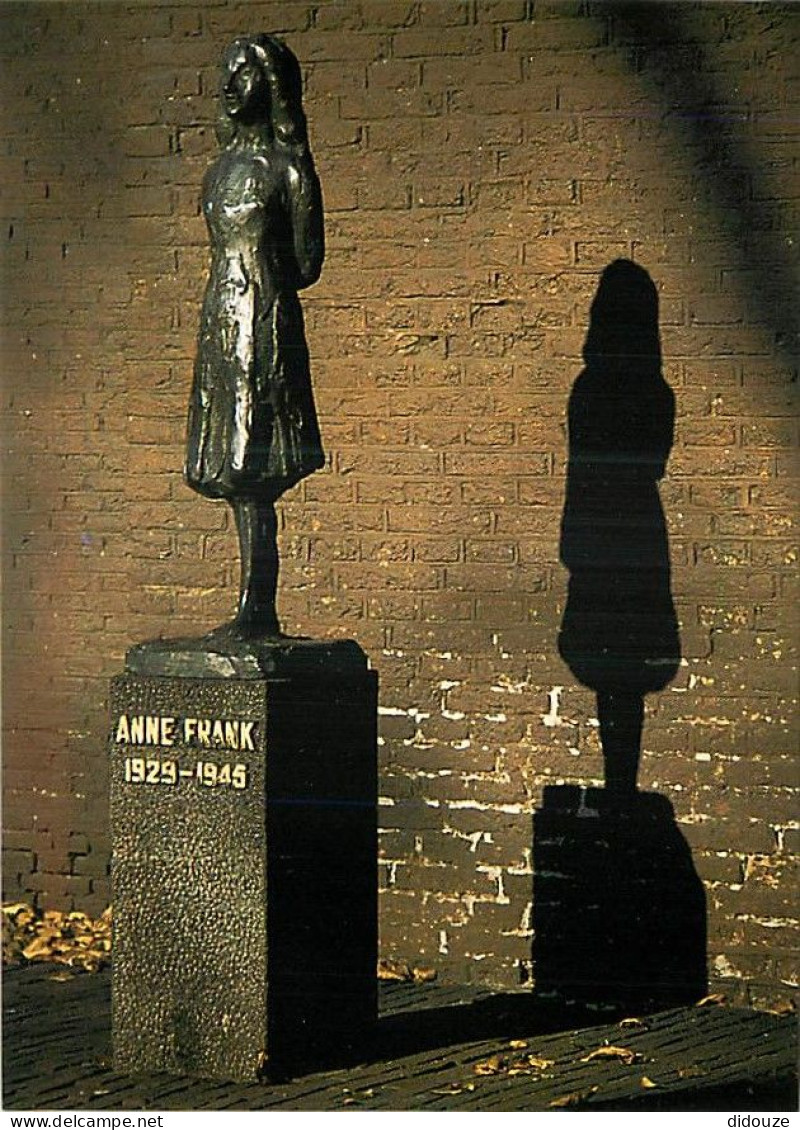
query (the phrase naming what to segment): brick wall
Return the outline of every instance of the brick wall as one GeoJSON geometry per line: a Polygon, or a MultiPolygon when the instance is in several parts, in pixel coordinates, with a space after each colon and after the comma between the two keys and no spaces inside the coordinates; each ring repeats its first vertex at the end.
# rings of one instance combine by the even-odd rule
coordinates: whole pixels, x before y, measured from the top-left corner
{"type": "Polygon", "coordinates": [[[381,677],[382,953],[432,963],[448,975],[514,985],[531,975],[532,816],[546,785],[602,782],[595,698],[560,659],[557,644],[569,577],[558,556],[567,462],[566,414],[602,269],[619,257],[636,260],[659,288],[663,374],[676,396],[675,440],[661,487],[683,659],[669,688],[648,697],[639,786],[667,797],[706,889],[709,971],[743,999],[775,999],[797,978],[793,958],[797,852],[793,646],[796,325],[797,10],[782,4],[669,4],[653,6],[511,0],[200,3],[4,4],[2,8],[4,262],[5,896],[99,911],[108,900],[105,740],[108,677],[119,670],[126,646],[161,633],[198,633],[231,615],[239,566],[227,508],[198,499],[181,482],[185,411],[206,262],[206,236],[197,203],[200,179],[212,155],[217,57],[233,34],[261,30],[283,34],[304,67],[310,134],[325,194],[328,253],[323,278],[304,298],[317,402],[329,465],[282,500],[280,610],[286,631],[359,640],[381,677]]]}

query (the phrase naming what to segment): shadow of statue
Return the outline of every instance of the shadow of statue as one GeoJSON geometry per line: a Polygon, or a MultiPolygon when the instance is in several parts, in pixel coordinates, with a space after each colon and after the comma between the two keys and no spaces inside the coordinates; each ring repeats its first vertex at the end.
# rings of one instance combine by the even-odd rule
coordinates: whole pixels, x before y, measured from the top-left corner
{"type": "Polygon", "coordinates": [[[656,793],[636,791],[646,693],[662,690],[675,675],[681,658],[678,625],[671,594],[668,537],[658,489],[672,445],[675,399],[661,372],[657,290],[646,271],[628,260],[617,260],[604,269],[592,307],[584,354],[586,365],[574,384],[568,407],[569,460],[559,554],[571,574],[558,649],[578,681],[595,691],[605,772],[605,789],[565,785],[547,787],[533,821],[533,967],[536,997],[549,1004],[644,1011],[698,1000],[707,986],[705,893],[669,801],[656,793]]]}
{"type": "Polygon", "coordinates": [[[574,384],[568,407],[569,460],[559,556],[571,574],[559,639],[559,652],[577,679],[596,692],[607,791],[625,795],[635,792],[640,751],[645,694],[663,689],[675,675],[680,659],[678,624],[671,594],[668,537],[658,489],[672,445],[675,410],[674,395],[661,373],[657,291],[647,271],[628,260],[617,260],[604,269],[592,308],[584,351],[586,366],[574,384]]]}

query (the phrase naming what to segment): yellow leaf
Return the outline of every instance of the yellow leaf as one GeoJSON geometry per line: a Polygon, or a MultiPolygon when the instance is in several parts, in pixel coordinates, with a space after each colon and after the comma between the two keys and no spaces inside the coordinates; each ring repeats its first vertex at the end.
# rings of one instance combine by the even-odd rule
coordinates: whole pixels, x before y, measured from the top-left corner
{"type": "Polygon", "coordinates": [[[703,1069],[696,1065],[689,1065],[689,1066],[679,1069],[678,1074],[679,1078],[683,1079],[700,1077],[705,1075],[706,1073],[703,1069]]]}
{"type": "Polygon", "coordinates": [[[545,1070],[554,1066],[555,1061],[531,1055],[527,1057],[527,1063],[533,1068],[540,1070],[545,1070]]]}
{"type": "Polygon", "coordinates": [[[508,1076],[530,1075],[535,1072],[542,1071],[554,1066],[554,1061],[545,1059],[534,1055],[530,1055],[516,1061],[508,1068],[508,1076]]]}
{"type": "Polygon", "coordinates": [[[697,1007],[701,1007],[723,1005],[726,1003],[726,996],[720,993],[716,993],[704,997],[697,1002],[697,1007]]]}
{"type": "Polygon", "coordinates": [[[770,1013],[779,1016],[792,1014],[796,1012],[796,1006],[793,1000],[784,999],[777,1002],[773,1008],[765,1010],[770,1013]]]}
{"type": "Polygon", "coordinates": [[[594,1051],[587,1056],[581,1058],[581,1062],[590,1062],[596,1060],[618,1059],[628,1065],[642,1059],[641,1055],[628,1048],[619,1047],[611,1045],[607,1045],[599,1048],[594,1051]]]}
{"type": "Polygon", "coordinates": [[[501,1056],[496,1054],[483,1061],[478,1062],[473,1065],[473,1072],[478,1075],[491,1075],[500,1074],[506,1066],[506,1062],[501,1056]]]}
{"type": "Polygon", "coordinates": [[[31,917],[33,917],[29,904],[22,902],[21,903],[3,904],[1,909],[3,914],[8,917],[14,917],[24,911],[31,913],[31,917]]]}
{"type": "Polygon", "coordinates": [[[378,978],[382,980],[397,981],[409,981],[413,980],[413,974],[408,964],[387,959],[380,959],[378,965],[378,978]]]}
{"type": "Polygon", "coordinates": [[[22,955],[28,960],[32,960],[45,954],[50,954],[50,943],[49,939],[37,937],[22,950],[22,955]]]}
{"type": "Polygon", "coordinates": [[[649,1027],[645,1021],[637,1017],[630,1017],[622,1020],[618,1023],[620,1028],[645,1029],[649,1027]]]}
{"type": "Polygon", "coordinates": [[[657,1084],[648,1077],[644,1075],[641,1080],[641,1086],[646,1089],[651,1089],[657,1087],[657,1084]]]}
{"type": "Polygon", "coordinates": [[[573,1106],[589,1100],[593,1094],[597,1092],[598,1088],[596,1085],[586,1090],[572,1093],[556,1098],[549,1103],[549,1107],[558,1108],[573,1106]]]}
{"type": "Polygon", "coordinates": [[[523,1049],[527,1047],[527,1040],[518,1039],[514,1039],[509,1042],[508,1047],[514,1049],[523,1049]]]}

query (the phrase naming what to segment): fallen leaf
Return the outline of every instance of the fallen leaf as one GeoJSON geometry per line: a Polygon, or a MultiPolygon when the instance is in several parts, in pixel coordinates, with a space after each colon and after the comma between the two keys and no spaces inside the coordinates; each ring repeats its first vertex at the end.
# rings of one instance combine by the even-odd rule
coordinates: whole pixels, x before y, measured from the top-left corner
{"type": "Polygon", "coordinates": [[[599,1048],[592,1052],[587,1056],[581,1058],[581,1062],[589,1062],[597,1060],[617,1059],[629,1065],[644,1058],[638,1053],[628,1048],[619,1047],[611,1045],[607,1045],[599,1048]]]}
{"type": "Polygon", "coordinates": [[[575,1092],[559,1097],[551,1101],[548,1105],[554,1108],[560,1108],[574,1106],[590,1100],[592,1096],[600,1089],[596,1085],[586,1090],[575,1092]]]}
{"type": "Polygon", "coordinates": [[[379,980],[391,981],[424,983],[436,980],[437,972],[433,968],[413,966],[407,962],[384,958],[380,958],[378,963],[377,974],[379,980]]]}
{"type": "MultiPolygon", "coordinates": [[[[532,1054],[510,1060],[506,1057],[499,1054],[495,1054],[487,1059],[473,1064],[473,1072],[478,1075],[498,1075],[502,1074],[510,1076],[530,1075],[536,1072],[542,1071],[554,1066],[554,1061],[542,1058],[532,1054]]],[[[524,1045],[525,1041],[513,1041],[512,1045],[524,1045]]]]}
{"type": "Polygon", "coordinates": [[[704,997],[696,1002],[696,1007],[718,1006],[726,1004],[726,996],[720,993],[716,993],[704,997]]]}
{"type": "Polygon", "coordinates": [[[507,1074],[510,1076],[527,1075],[546,1070],[554,1066],[554,1061],[531,1055],[514,1062],[508,1069],[507,1074]]]}
{"type": "Polygon", "coordinates": [[[399,962],[388,959],[379,959],[377,974],[379,980],[400,981],[413,981],[413,973],[410,966],[404,962],[399,962]]]}
{"type": "Polygon", "coordinates": [[[647,1089],[651,1089],[657,1087],[657,1084],[648,1077],[644,1075],[641,1079],[640,1084],[643,1088],[647,1089]]]}
{"type": "Polygon", "coordinates": [[[52,956],[53,950],[51,939],[44,937],[36,937],[21,951],[26,960],[32,961],[52,956]]]}
{"type": "Polygon", "coordinates": [[[8,904],[2,905],[2,912],[5,916],[14,917],[22,912],[30,912],[29,904],[22,902],[20,903],[8,904]]]}
{"type": "Polygon", "coordinates": [[[683,1079],[700,1077],[706,1075],[706,1072],[697,1065],[689,1065],[689,1066],[679,1069],[678,1074],[679,1078],[683,1079]]]}
{"type": "Polygon", "coordinates": [[[634,1029],[648,1029],[649,1025],[643,1020],[637,1017],[630,1017],[624,1019],[619,1022],[619,1027],[625,1029],[629,1028],[634,1029]]]}
{"type": "Polygon", "coordinates": [[[453,1083],[447,1087],[434,1089],[430,1093],[434,1095],[448,1096],[461,1094],[465,1091],[470,1092],[474,1092],[476,1088],[476,1084],[472,1082],[468,1082],[463,1084],[453,1083]]]}
{"type": "Polygon", "coordinates": [[[40,911],[26,904],[16,903],[3,906],[3,961],[7,964],[15,964],[20,961],[46,961],[80,968],[88,972],[95,972],[105,964],[111,951],[111,907],[107,909],[99,919],[95,920],[82,911],[65,912],[53,910],[40,911]]]}
{"type": "Polygon", "coordinates": [[[545,1070],[555,1065],[555,1061],[531,1055],[527,1057],[527,1063],[532,1067],[538,1070],[545,1070]]]}
{"type": "Polygon", "coordinates": [[[777,1002],[774,1007],[766,1010],[769,1014],[780,1016],[794,1014],[796,1011],[796,1005],[794,1001],[785,999],[777,1002]]]}
{"type": "Polygon", "coordinates": [[[527,1040],[518,1039],[514,1039],[509,1042],[508,1047],[514,1049],[523,1049],[527,1047],[527,1040]]]}
{"type": "Polygon", "coordinates": [[[370,1088],[354,1092],[347,1088],[343,1088],[342,1092],[345,1097],[342,1099],[343,1105],[354,1105],[374,1096],[374,1089],[370,1088]]]}
{"type": "Polygon", "coordinates": [[[479,1075],[494,1075],[502,1073],[507,1067],[507,1062],[500,1054],[495,1054],[486,1060],[478,1062],[473,1065],[473,1073],[479,1075]]]}

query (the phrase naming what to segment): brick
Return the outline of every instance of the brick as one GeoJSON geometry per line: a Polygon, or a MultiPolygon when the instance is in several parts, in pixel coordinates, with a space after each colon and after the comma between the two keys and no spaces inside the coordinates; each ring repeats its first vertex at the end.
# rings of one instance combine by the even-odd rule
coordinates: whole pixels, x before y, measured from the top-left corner
{"type": "Polygon", "coordinates": [[[441,114],[445,108],[442,95],[415,87],[403,88],[378,87],[362,92],[344,93],[340,99],[340,112],[343,119],[355,118],[361,121],[371,119],[403,117],[426,117],[441,114]]]}
{"type": "Polygon", "coordinates": [[[460,560],[462,556],[462,543],[460,539],[449,537],[441,538],[419,538],[415,540],[413,552],[416,560],[430,562],[449,563],[460,560]]]}
{"type": "Polygon", "coordinates": [[[526,16],[526,7],[525,0],[479,0],[479,20],[505,23],[524,20],[526,16]]]}
{"type": "Polygon", "coordinates": [[[410,0],[362,0],[361,5],[365,26],[369,28],[374,27],[386,27],[393,28],[410,26],[416,22],[417,14],[417,5],[410,0]]]}
{"type": "Polygon", "coordinates": [[[437,28],[463,25],[470,22],[471,6],[466,0],[451,0],[447,3],[442,3],[438,0],[423,0],[419,8],[419,19],[421,25],[437,28]]]}
{"type": "Polygon", "coordinates": [[[439,30],[434,36],[429,29],[410,29],[397,32],[394,38],[394,53],[399,58],[410,58],[432,56],[480,56],[494,48],[494,37],[492,29],[487,27],[450,27],[439,30]]]}
{"type": "MultiPolygon", "coordinates": [[[[514,113],[519,107],[521,94],[519,87],[494,85],[493,87],[481,87],[470,83],[464,89],[453,92],[449,102],[457,113],[471,113],[504,114],[514,113]]],[[[547,113],[557,108],[557,91],[552,81],[546,80],[526,81],[522,84],[523,95],[533,113],[547,113]]]]}
{"type": "Polygon", "coordinates": [[[797,423],[791,420],[785,421],[768,421],[753,423],[747,423],[742,426],[742,447],[758,447],[795,449],[797,445],[797,423]]]}

